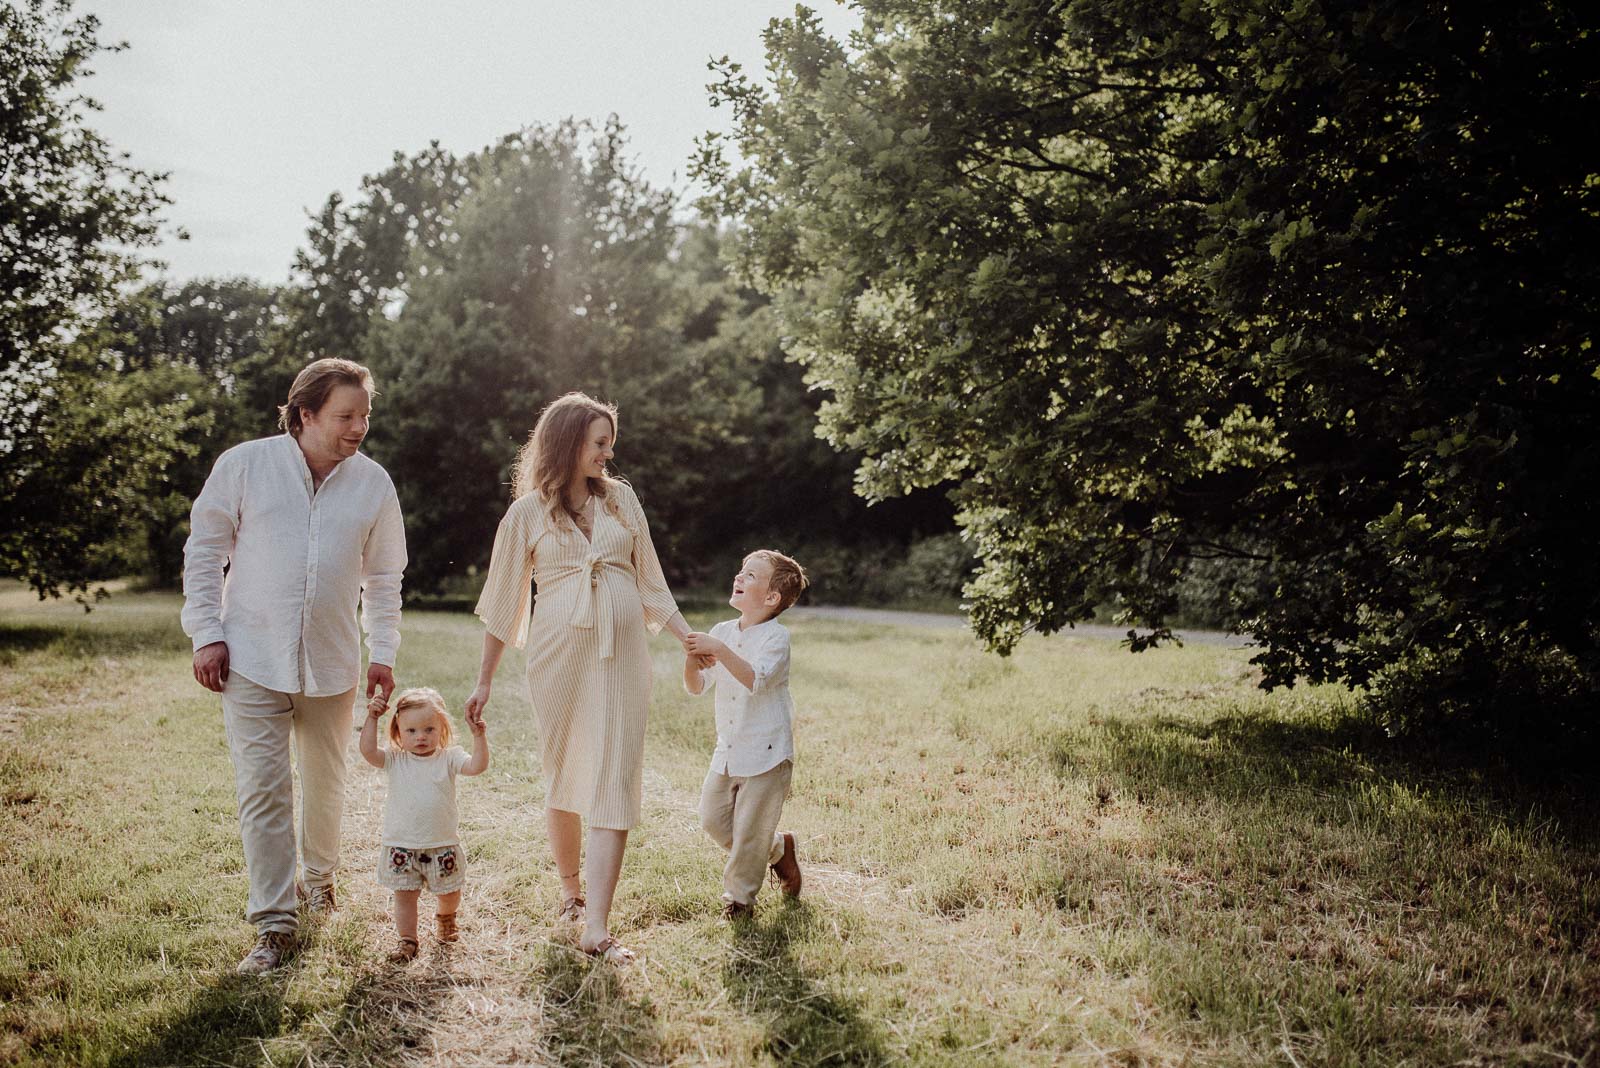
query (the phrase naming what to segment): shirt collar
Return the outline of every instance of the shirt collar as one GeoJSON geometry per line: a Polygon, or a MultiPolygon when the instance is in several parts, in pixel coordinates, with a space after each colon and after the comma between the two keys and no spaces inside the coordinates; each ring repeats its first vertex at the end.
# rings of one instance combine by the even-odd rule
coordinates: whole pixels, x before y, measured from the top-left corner
{"type": "MultiPolygon", "coordinates": [[[[293,454],[305,479],[309,483],[315,483],[305,455],[296,438],[286,431],[282,436],[293,454]]],[[[346,460],[339,460],[323,481],[324,486],[345,464],[346,460]]]]}
{"type": "Polygon", "coordinates": [[[737,619],[731,621],[733,631],[741,640],[764,629],[777,622],[777,617],[772,617],[762,622],[741,630],[737,619]]]}

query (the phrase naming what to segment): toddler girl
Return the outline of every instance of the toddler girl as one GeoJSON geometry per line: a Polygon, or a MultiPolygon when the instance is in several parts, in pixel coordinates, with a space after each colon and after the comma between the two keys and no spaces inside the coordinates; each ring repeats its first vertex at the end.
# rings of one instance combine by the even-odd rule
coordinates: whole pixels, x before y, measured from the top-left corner
{"type": "Polygon", "coordinates": [[[362,756],[372,765],[387,772],[388,792],[378,870],[380,884],[394,890],[394,913],[399,941],[389,960],[402,964],[417,956],[418,899],[424,886],[437,896],[437,936],[442,943],[457,941],[456,914],[465,875],[465,857],[461,848],[454,786],[456,774],[475,776],[488,768],[489,749],[482,720],[470,723],[475,742],[472,754],[452,744],[452,727],[442,696],[432,688],[412,688],[399,693],[388,731],[390,747],[378,748],[376,727],[388,704],[381,691],[370,700],[359,743],[362,756]]]}

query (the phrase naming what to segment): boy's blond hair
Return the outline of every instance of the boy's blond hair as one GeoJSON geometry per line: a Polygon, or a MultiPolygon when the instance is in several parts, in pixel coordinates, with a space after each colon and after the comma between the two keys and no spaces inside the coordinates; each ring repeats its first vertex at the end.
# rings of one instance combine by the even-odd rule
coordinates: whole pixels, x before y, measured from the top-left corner
{"type": "Polygon", "coordinates": [[[809,585],[809,580],[802,566],[792,558],[775,550],[759,549],[748,554],[744,560],[759,559],[766,561],[773,568],[769,588],[779,593],[780,602],[772,618],[780,615],[794,604],[809,585]]]}
{"type": "Polygon", "coordinates": [[[440,722],[440,739],[439,746],[441,750],[449,746],[453,739],[453,727],[442,695],[429,686],[405,689],[399,695],[395,703],[388,730],[388,737],[397,747],[403,744],[400,736],[399,717],[402,712],[417,707],[428,707],[434,710],[440,722]]]}

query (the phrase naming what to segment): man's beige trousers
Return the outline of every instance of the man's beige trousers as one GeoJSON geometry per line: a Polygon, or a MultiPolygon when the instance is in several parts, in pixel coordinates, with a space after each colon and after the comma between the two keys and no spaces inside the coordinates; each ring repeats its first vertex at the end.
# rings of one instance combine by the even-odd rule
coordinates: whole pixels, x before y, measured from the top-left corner
{"type": "Polygon", "coordinates": [[[296,932],[296,845],[291,748],[301,776],[300,851],[303,857],[303,880],[308,887],[331,884],[338,861],[340,830],[355,689],[332,697],[312,697],[269,690],[231,671],[222,696],[225,724],[235,776],[240,828],[249,879],[247,919],[261,931],[296,932]]]}

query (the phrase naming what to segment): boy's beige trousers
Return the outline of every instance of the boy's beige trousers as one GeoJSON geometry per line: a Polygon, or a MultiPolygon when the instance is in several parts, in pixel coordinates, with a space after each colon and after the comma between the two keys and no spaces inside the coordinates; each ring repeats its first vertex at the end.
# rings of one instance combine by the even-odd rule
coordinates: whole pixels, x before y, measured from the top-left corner
{"type": "Polygon", "coordinates": [[[787,760],[759,775],[746,777],[710,772],[703,785],[699,809],[702,825],[712,839],[729,852],[724,872],[723,900],[752,906],[766,874],[767,867],[781,858],[785,846],[777,831],[792,775],[793,763],[787,760]]]}
{"type": "Polygon", "coordinates": [[[312,697],[269,690],[232,671],[222,694],[224,718],[235,776],[240,828],[249,879],[247,919],[261,931],[296,932],[296,842],[290,750],[292,744],[301,779],[300,849],[303,856],[303,879],[308,888],[330,884],[338,861],[340,829],[355,690],[331,697],[312,697]]]}

